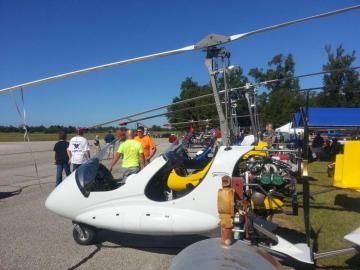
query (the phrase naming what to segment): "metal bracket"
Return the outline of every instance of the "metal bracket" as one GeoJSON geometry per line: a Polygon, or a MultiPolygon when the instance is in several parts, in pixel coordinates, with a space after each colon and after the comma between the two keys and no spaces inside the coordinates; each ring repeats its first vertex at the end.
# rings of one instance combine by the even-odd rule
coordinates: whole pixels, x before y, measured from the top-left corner
{"type": "Polygon", "coordinates": [[[195,43],[195,48],[198,49],[212,47],[221,44],[226,43],[230,41],[230,37],[217,34],[210,34],[201,40],[196,44],[195,43]]]}

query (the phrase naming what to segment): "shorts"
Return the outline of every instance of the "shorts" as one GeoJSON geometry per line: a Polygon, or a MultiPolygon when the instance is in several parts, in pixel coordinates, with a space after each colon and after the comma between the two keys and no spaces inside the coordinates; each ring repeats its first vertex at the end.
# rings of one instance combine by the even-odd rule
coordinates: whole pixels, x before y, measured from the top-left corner
{"type": "Polygon", "coordinates": [[[139,172],[140,171],[140,167],[131,167],[127,168],[122,168],[124,169],[123,174],[123,179],[125,179],[129,176],[133,174],[135,174],[139,172]]]}

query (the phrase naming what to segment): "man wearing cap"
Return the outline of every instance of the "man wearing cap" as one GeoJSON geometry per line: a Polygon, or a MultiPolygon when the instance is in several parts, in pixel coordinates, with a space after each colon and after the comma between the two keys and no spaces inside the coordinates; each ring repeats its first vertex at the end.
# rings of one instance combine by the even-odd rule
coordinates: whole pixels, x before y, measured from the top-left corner
{"type": "Polygon", "coordinates": [[[126,141],[126,134],[127,128],[125,127],[120,127],[116,132],[116,136],[119,142],[119,146],[122,143],[126,141]]]}
{"type": "Polygon", "coordinates": [[[137,135],[135,138],[136,141],[140,142],[143,148],[145,160],[145,165],[147,165],[156,152],[156,147],[153,141],[149,135],[145,135],[143,126],[138,126],[137,131],[137,135]]]}
{"type": "Polygon", "coordinates": [[[73,164],[73,171],[77,169],[80,165],[86,162],[86,160],[90,158],[90,151],[89,144],[87,140],[83,135],[85,133],[86,129],[80,128],[78,129],[77,130],[77,135],[70,140],[69,145],[67,151],[69,158],[69,164],[73,164]]]}

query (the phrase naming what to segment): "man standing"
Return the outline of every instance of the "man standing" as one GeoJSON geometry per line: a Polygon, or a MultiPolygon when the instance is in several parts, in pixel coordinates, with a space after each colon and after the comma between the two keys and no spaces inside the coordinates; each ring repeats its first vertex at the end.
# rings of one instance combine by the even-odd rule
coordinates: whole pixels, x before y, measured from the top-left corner
{"type": "MultiPolygon", "coordinates": [[[[106,146],[112,143],[115,139],[114,135],[113,135],[111,130],[110,129],[106,135],[105,134],[104,140],[106,144],[106,146]]],[[[112,154],[113,157],[114,153],[114,145],[110,147],[109,146],[108,153],[108,160],[112,154]]]]}
{"type": "Polygon", "coordinates": [[[120,127],[116,132],[116,136],[119,142],[119,144],[120,144],[126,141],[126,134],[127,128],[125,127],[120,127]]]}
{"type": "Polygon", "coordinates": [[[62,181],[62,175],[63,169],[65,172],[67,177],[70,174],[69,157],[67,153],[67,149],[70,143],[66,141],[66,134],[64,131],[60,131],[59,134],[59,141],[54,145],[54,149],[53,149],[55,153],[54,158],[54,164],[55,164],[57,168],[56,175],[56,186],[59,185],[62,181]]]}
{"type": "Polygon", "coordinates": [[[145,159],[145,165],[147,165],[156,152],[156,147],[153,141],[149,135],[145,135],[144,132],[144,127],[142,126],[138,126],[137,131],[137,135],[135,138],[136,141],[140,142],[143,148],[144,155],[145,159]]]}
{"type": "Polygon", "coordinates": [[[68,149],[67,150],[69,157],[69,163],[73,164],[73,171],[77,169],[80,165],[86,162],[86,160],[90,158],[90,151],[89,144],[86,138],[83,137],[84,132],[85,134],[85,129],[79,128],[77,131],[78,135],[77,135],[70,140],[68,149]]]}
{"type": "Polygon", "coordinates": [[[134,140],[134,135],[133,131],[129,129],[126,133],[127,140],[119,146],[118,151],[114,155],[113,159],[109,168],[110,171],[112,171],[113,166],[117,163],[121,156],[122,158],[123,177],[124,179],[132,174],[139,173],[140,169],[144,167],[144,157],[142,145],[138,141],[134,140]]]}
{"type": "Polygon", "coordinates": [[[113,135],[111,130],[109,130],[106,135],[105,134],[104,140],[107,145],[111,143],[115,138],[114,135],[113,135]]]}

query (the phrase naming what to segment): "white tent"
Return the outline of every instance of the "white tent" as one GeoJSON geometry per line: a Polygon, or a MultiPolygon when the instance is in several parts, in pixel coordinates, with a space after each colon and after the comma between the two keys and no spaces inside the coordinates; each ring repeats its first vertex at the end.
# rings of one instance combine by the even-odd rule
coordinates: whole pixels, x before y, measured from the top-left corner
{"type": "Polygon", "coordinates": [[[302,134],[304,133],[304,129],[302,128],[293,128],[292,126],[292,122],[290,122],[274,130],[277,132],[291,134],[298,134],[298,133],[302,134]]]}

